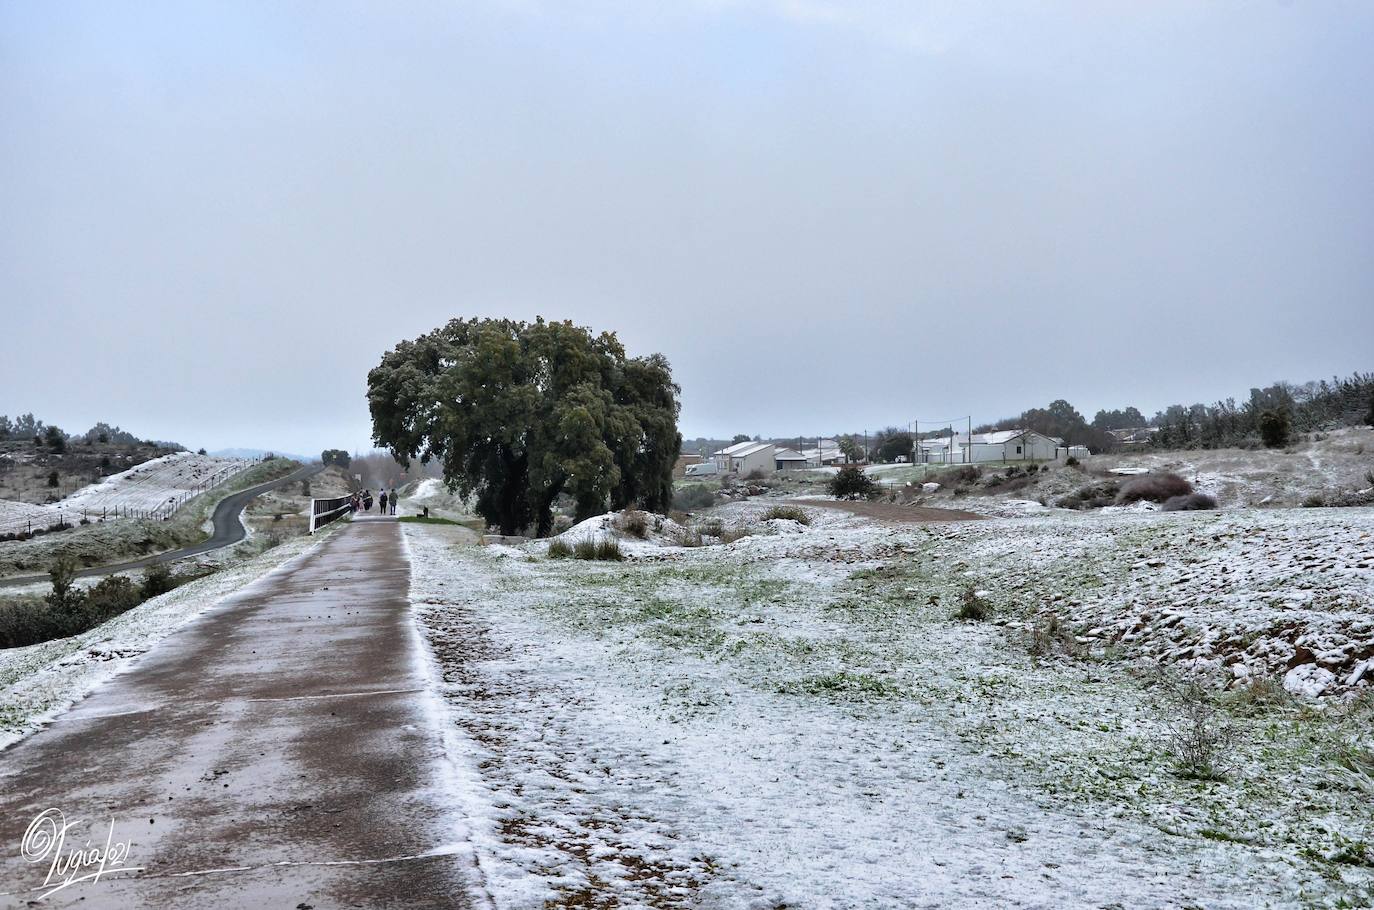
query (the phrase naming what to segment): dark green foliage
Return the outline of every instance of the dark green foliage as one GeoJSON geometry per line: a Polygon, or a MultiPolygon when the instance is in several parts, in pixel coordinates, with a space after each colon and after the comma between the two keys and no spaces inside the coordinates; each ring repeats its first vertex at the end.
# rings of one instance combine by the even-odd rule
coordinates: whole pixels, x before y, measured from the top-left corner
{"type": "Polygon", "coordinates": [[[351,458],[346,451],[338,449],[327,449],[322,452],[321,461],[326,466],[337,466],[341,468],[346,469],[351,465],[351,458]]]}
{"type": "Polygon", "coordinates": [[[107,576],[84,593],[74,587],[76,563],[69,558],[60,558],[51,569],[52,591],[41,600],[24,600],[0,606],[0,648],[20,647],[80,634],[130,610],[145,600],[144,592],[125,576],[107,576]]]}
{"type": "Polygon", "coordinates": [[[829,481],[828,487],[830,494],[839,499],[865,499],[872,498],[878,491],[878,484],[858,466],[849,465],[841,468],[837,474],[829,481]]]}
{"type": "Polygon", "coordinates": [[[131,609],[143,601],[142,590],[126,577],[113,575],[104,578],[86,593],[86,628],[90,628],[131,609]]]}
{"type": "Polygon", "coordinates": [[[60,481],[59,477],[59,473],[57,470],[53,470],[48,474],[47,481],[47,486],[51,488],[55,488],[59,486],[60,481]]]}
{"type": "Polygon", "coordinates": [[[751,437],[746,434],[736,434],[732,439],[730,444],[733,445],[745,442],[750,441],[751,437]]]}
{"type": "Polygon", "coordinates": [[[60,612],[70,612],[79,607],[83,598],[83,593],[74,587],[77,569],[76,560],[64,556],[57,559],[50,568],[50,575],[52,590],[44,598],[49,607],[60,612]]]}
{"type": "Polygon", "coordinates": [[[197,450],[197,454],[203,456],[207,455],[207,450],[203,447],[197,450]]]}
{"type": "Polygon", "coordinates": [[[175,585],[170,569],[164,564],[153,564],[144,570],[141,586],[141,591],[144,598],[151,598],[170,591],[175,585]]]}
{"type": "Polygon", "coordinates": [[[899,456],[911,457],[914,445],[912,435],[907,431],[891,427],[880,431],[874,437],[872,449],[872,456],[875,461],[886,463],[895,461],[899,456]]]}
{"type": "Polygon", "coordinates": [[[368,376],[368,396],[376,444],[389,447],[399,461],[439,459],[449,488],[476,499],[476,511],[505,534],[516,534],[532,524],[540,537],[552,529],[552,506],[562,493],[571,496],[579,521],[610,508],[636,507],[665,514],[672,503],[672,470],[682,443],[676,427],[679,390],[662,355],[630,359],[615,336],[561,322],[460,319],[417,339],[398,344],[368,376]]]}
{"type": "Polygon", "coordinates": [[[1368,412],[1365,417],[1365,423],[1371,427],[1374,427],[1374,393],[1371,393],[1368,412]]]}
{"type": "Polygon", "coordinates": [[[44,440],[46,445],[55,453],[63,453],[66,449],[66,438],[64,433],[56,426],[48,426],[44,433],[44,440]]]}
{"type": "Polygon", "coordinates": [[[1258,424],[1260,435],[1265,446],[1269,448],[1280,448],[1288,444],[1291,430],[1291,422],[1286,410],[1266,410],[1260,414],[1258,424]]]}

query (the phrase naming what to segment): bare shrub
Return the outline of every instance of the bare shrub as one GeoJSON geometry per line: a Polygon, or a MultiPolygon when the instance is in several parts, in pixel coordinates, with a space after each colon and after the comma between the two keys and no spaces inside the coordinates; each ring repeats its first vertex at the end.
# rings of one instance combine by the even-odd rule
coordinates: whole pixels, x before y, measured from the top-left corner
{"type": "Polygon", "coordinates": [[[1216,498],[1208,493],[1194,492],[1186,495],[1172,497],[1164,501],[1161,507],[1162,511],[1213,510],[1219,508],[1216,498]]]}
{"type": "Polygon", "coordinates": [[[638,539],[646,539],[648,532],[648,519],[644,512],[636,510],[632,510],[622,513],[615,521],[615,527],[620,530],[638,539]]]}
{"type": "Polygon", "coordinates": [[[809,525],[811,521],[810,517],[802,508],[794,506],[774,506],[765,513],[764,520],[771,520],[776,519],[794,521],[804,525],[809,525]]]}
{"type": "Polygon", "coordinates": [[[685,485],[674,493],[672,504],[674,508],[685,512],[712,507],[716,500],[716,492],[703,484],[685,485]]]}
{"type": "Polygon", "coordinates": [[[742,479],[747,480],[763,480],[768,474],[762,469],[754,469],[746,474],[742,479]]]}
{"type": "Polygon", "coordinates": [[[1125,505],[1144,500],[1159,503],[1174,497],[1185,496],[1193,492],[1192,484],[1177,474],[1169,473],[1154,474],[1150,473],[1131,478],[1122,485],[1116,499],[1117,505],[1125,505]]]}
{"type": "Polygon", "coordinates": [[[1038,657],[1069,656],[1076,656],[1081,653],[1081,649],[1071,628],[1061,620],[1057,614],[1051,613],[1044,621],[1036,624],[1030,631],[1027,642],[1027,647],[1031,655],[1038,657]]]}
{"type": "Polygon", "coordinates": [[[679,546],[693,548],[703,546],[704,542],[701,534],[697,529],[685,527],[679,530],[675,536],[675,543],[679,546]]]}
{"type": "Polygon", "coordinates": [[[595,559],[603,561],[623,561],[624,555],[618,541],[612,538],[604,538],[596,544],[595,559]]]}
{"type": "Polygon", "coordinates": [[[1238,739],[1237,730],[1217,706],[1211,693],[1194,680],[1171,680],[1166,678],[1164,683],[1170,720],[1162,746],[1173,757],[1179,776],[1203,780],[1222,780],[1231,768],[1238,739]]]}
{"type": "Polygon", "coordinates": [[[1055,505],[1061,508],[1081,510],[1093,508],[1100,508],[1115,502],[1119,492],[1119,488],[1115,481],[1103,481],[1084,486],[1058,499],[1055,505]]]}
{"type": "Polygon", "coordinates": [[[705,523],[700,526],[700,533],[709,536],[719,538],[723,536],[724,532],[724,523],[719,519],[714,519],[705,523]]]}
{"type": "Polygon", "coordinates": [[[1313,493],[1306,497],[1301,505],[1306,508],[1319,508],[1325,506],[1325,498],[1320,494],[1313,493]]]}
{"type": "Polygon", "coordinates": [[[974,587],[970,584],[961,594],[960,606],[956,614],[956,619],[970,621],[982,621],[986,620],[991,610],[991,605],[984,598],[980,597],[974,587]]]}

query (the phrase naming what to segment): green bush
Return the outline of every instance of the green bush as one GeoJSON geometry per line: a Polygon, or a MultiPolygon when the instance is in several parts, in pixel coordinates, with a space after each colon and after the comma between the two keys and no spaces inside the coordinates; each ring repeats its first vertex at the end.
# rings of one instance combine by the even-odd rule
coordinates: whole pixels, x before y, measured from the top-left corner
{"type": "Polygon", "coordinates": [[[141,590],[128,577],[112,575],[104,578],[86,593],[86,617],[89,628],[128,611],[143,601],[141,590]]]}
{"type": "Polygon", "coordinates": [[[1288,444],[1291,428],[1290,418],[1287,412],[1282,410],[1266,410],[1259,415],[1259,427],[1261,438],[1265,446],[1269,448],[1280,448],[1288,444]]]}
{"type": "Polygon", "coordinates": [[[574,559],[590,561],[620,561],[624,559],[624,555],[617,540],[613,538],[605,538],[599,541],[588,538],[578,541],[573,548],[574,559]]]}
{"type": "Polygon", "coordinates": [[[141,590],[142,596],[146,599],[158,596],[171,590],[176,586],[170,570],[166,564],[158,563],[147,567],[144,571],[142,579],[141,590]]]}
{"type": "Polygon", "coordinates": [[[828,488],[831,495],[838,499],[870,499],[878,493],[878,484],[858,466],[850,465],[841,468],[837,474],[829,481],[828,488]]]}

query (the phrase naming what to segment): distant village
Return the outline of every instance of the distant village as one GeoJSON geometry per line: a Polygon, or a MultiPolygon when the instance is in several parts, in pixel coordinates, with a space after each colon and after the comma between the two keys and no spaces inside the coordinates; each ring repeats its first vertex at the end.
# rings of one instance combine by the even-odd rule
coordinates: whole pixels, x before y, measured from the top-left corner
{"type": "MultiPolygon", "coordinates": [[[[795,447],[756,439],[739,441],[715,450],[683,454],[678,466],[678,475],[688,477],[824,469],[852,464],[863,465],[886,463],[956,464],[979,464],[1027,461],[1066,461],[1071,458],[1082,460],[1091,454],[1087,446],[1066,444],[1063,439],[1027,429],[1009,429],[982,433],[955,433],[913,440],[907,452],[893,453],[888,445],[883,456],[851,437],[838,439],[818,438],[812,447],[795,447]]],[[[1149,442],[1150,427],[1119,432],[1118,440],[1125,446],[1149,442]]]]}

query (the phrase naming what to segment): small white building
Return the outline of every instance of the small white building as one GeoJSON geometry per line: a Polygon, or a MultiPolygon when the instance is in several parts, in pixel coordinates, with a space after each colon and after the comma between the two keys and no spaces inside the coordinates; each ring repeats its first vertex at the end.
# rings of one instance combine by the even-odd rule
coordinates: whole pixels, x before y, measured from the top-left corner
{"type": "Polygon", "coordinates": [[[776,470],[782,471],[789,470],[805,470],[809,465],[809,459],[807,455],[789,448],[776,447],[774,458],[776,470]]]}
{"type": "Polygon", "coordinates": [[[837,441],[823,438],[818,440],[817,447],[802,450],[802,454],[807,458],[807,466],[813,468],[846,464],[848,460],[840,450],[837,441]]]}
{"type": "Polygon", "coordinates": [[[732,445],[713,454],[712,459],[719,473],[736,473],[745,475],[758,471],[771,474],[777,468],[774,456],[777,447],[771,443],[746,441],[732,445]]]}
{"type": "Polygon", "coordinates": [[[1056,459],[1062,441],[1031,430],[1013,429],[967,436],[959,437],[959,444],[965,457],[960,460],[969,463],[1012,461],[1047,461],[1056,459]]]}
{"type": "Polygon", "coordinates": [[[920,440],[918,444],[918,461],[938,464],[958,462],[964,455],[954,437],[946,436],[920,440]]]}

